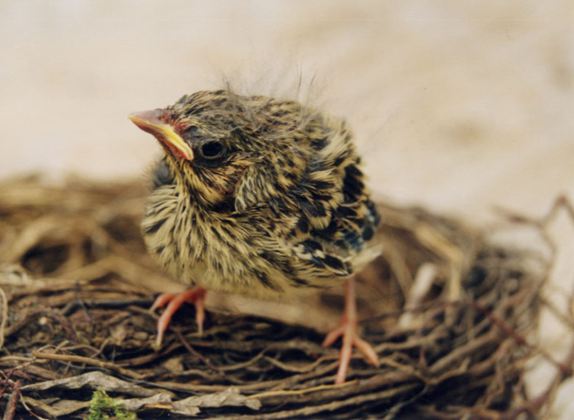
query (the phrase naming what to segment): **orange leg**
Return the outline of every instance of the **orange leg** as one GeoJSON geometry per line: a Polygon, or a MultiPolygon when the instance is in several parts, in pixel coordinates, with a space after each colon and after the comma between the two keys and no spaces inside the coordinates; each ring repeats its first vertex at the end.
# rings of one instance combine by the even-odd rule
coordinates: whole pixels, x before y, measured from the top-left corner
{"type": "Polygon", "coordinates": [[[185,303],[190,303],[195,305],[196,313],[196,321],[199,333],[203,334],[203,326],[205,318],[205,302],[206,290],[200,287],[196,287],[177,294],[169,293],[161,294],[154,303],[151,308],[152,311],[167,305],[167,307],[158,320],[157,327],[158,333],[156,341],[157,349],[161,346],[164,334],[168,327],[175,312],[185,303]]]}
{"type": "Polygon", "coordinates": [[[355,292],[355,283],[354,279],[347,279],[345,287],[345,311],[341,321],[341,325],[327,335],[323,343],[324,347],[331,346],[338,338],[342,336],[342,346],[339,357],[339,368],[337,374],[335,384],[341,384],[345,382],[346,377],[351,358],[353,345],[361,352],[367,361],[373,365],[378,367],[380,363],[377,355],[372,346],[361,338],[358,333],[356,301],[355,292]]]}

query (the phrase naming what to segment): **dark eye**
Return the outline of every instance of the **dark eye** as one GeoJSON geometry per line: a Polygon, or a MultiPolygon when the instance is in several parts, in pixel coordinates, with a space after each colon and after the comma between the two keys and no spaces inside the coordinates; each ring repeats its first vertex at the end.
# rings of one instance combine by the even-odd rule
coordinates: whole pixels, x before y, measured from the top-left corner
{"type": "Polygon", "coordinates": [[[203,158],[211,160],[217,159],[222,157],[225,153],[225,146],[221,142],[215,141],[209,141],[204,143],[200,147],[200,153],[203,158]]]}

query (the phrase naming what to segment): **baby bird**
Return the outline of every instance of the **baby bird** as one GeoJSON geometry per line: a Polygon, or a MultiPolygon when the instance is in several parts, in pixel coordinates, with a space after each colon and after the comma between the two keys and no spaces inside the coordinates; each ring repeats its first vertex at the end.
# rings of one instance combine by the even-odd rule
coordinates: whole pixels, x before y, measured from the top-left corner
{"type": "Polygon", "coordinates": [[[380,219],[364,183],[360,160],[345,122],[293,101],[260,96],[240,96],[228,90],[198,92],[184,96],[171,106],[130,115],[130,119],[140,128],[156,137],[166,153],[155,170],[153,188],[148,200],[142,226],[144,239],[149,251],[172,277],[190,286],[189,290],[178,295],[166,294],[159,296],[152,309],[168,305],[158,322],[159,344],[172,316],[185,301],[196,304],[196,321],[201,332],[204,318],[204,301],[206,290],[222,291],[265,299],[293,299],[304,291],[345,286],[345,311],[340,327],[327,335],[324,345],[331,345],[342,335],[343,341],[336,383],[345,382],[353,345],[357,347],[372,365],[380,364],[377,355],[371,346],[359,337],[353,276],[381,252],[374,238],[380,219]]]}

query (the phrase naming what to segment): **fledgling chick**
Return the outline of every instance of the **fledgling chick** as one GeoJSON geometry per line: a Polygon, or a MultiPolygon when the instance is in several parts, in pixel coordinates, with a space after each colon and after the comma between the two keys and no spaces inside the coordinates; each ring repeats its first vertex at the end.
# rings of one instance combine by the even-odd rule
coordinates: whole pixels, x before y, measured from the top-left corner
{"type": "Polygon", "coordinates": [[[379,216],[365,186],[362,171],[351,133],[343,121],[292,101],[260,96],[240,96],[228,90],[197,92],[183,97],[172,106],[131,115],[130,119],[140,128],[154,135],[166,153],[156,169],[153,190],[148,200],[142,226],[145,242],[150,252],[173,278],[189,285],[191,289],[179,295],[161,295],[153,307],[168,306],[158,321],[158,340],[159,344],[172,316],[184,302],[194,302],[199,329],[203,323],[205,290],[216,290],[266,299],[289,299],[306,290],[346,286],[346,304],[341,326],[327,336],[324,345],[330,345],[342,335],[343,343],[336,383],[344,382],[354,344],[374,366],[379,364],[376,352],[358,336],[353,275],[380,253],[374,238],[379,216]]]}

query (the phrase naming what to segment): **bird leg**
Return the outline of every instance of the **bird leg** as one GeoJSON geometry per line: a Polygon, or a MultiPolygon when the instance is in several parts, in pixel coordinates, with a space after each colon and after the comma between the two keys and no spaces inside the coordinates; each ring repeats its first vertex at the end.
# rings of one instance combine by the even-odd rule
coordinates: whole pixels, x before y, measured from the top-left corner
{"type": "Polygon", "coordinates": [[[345,288],[345,310],[341,320],[341,325],[329,333],[325,338],[323,345],[325,347],[331,346],[341,335],[343,341],[339,357],[339,368],[336,377],[335,384],[341,384],[345,382],[346,377],[351,358],[353,345],[360,351],[368,362],[377,367],[380,365],[379,359],[373,347],[359,336],[358,328],[355,289],[355,280],[352,278],[346,281],[345,288]]]}
{"type": "Polygon", "coordinates": [[[168,327],[174,314],[186,302],[194,305],[196,310],[196,321],[199,333],[203,334],[203,326],[205,318],[205,302],[206,290],[201,287],[196,287],[176,294],[172,293],[166,293],[159,295],[150,309],[153,311],[168,305],[159,318],[157,324],[158,335],[156,341],[156,347],[160,348],[164,334],[168,327]]]}

